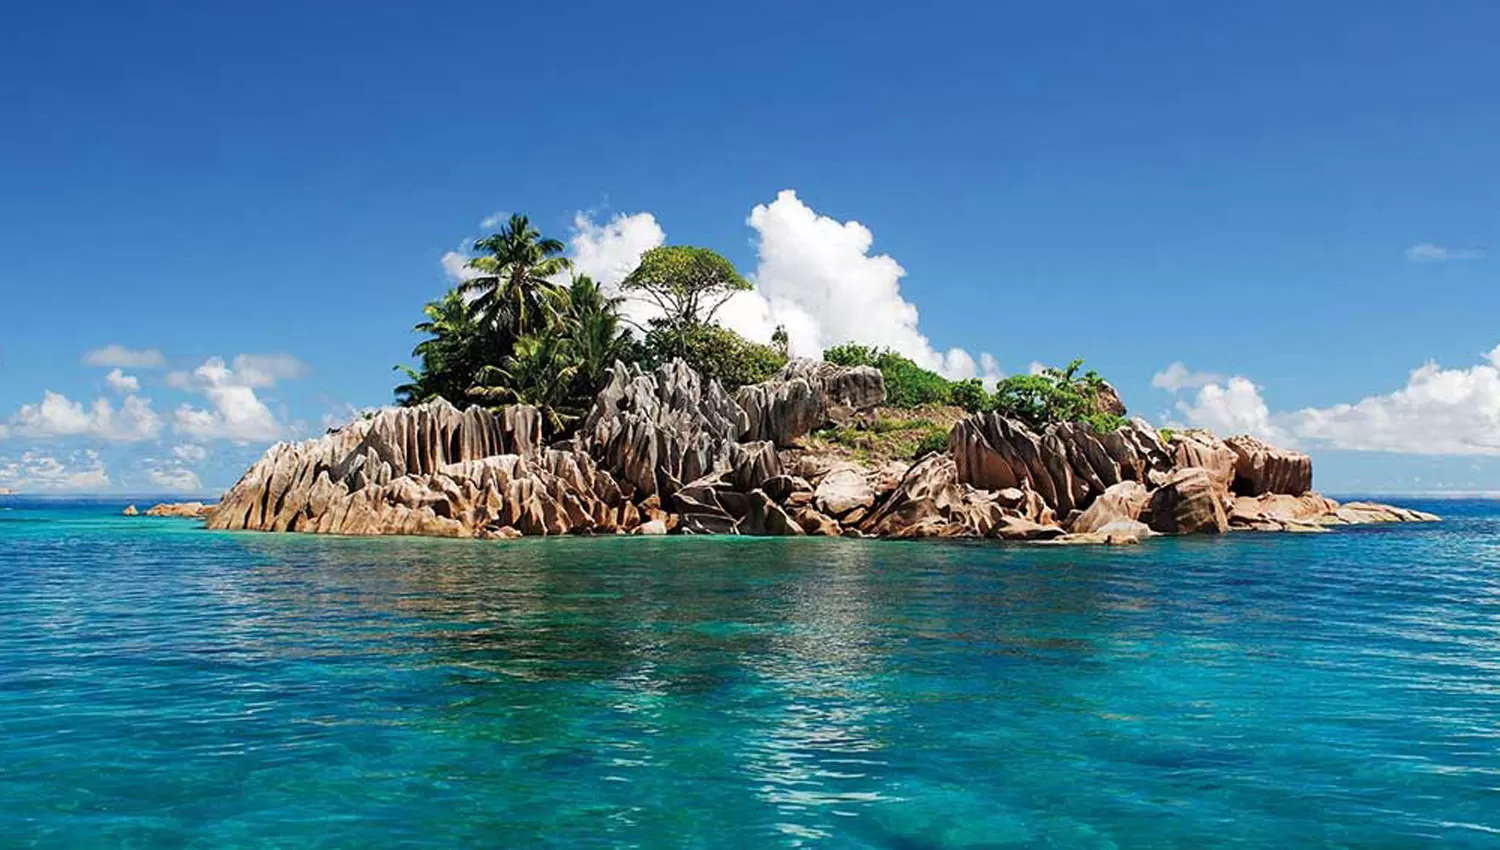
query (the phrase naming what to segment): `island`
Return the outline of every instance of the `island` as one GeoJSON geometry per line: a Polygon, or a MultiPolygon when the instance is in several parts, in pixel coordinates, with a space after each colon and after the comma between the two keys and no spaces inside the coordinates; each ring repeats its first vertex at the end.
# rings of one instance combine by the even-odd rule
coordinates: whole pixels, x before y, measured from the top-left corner
{"type": "Polygon", "coordinates": [[[965,416],[952,427],[945,446],[907,464],[889,459],[866,465],[847,455],[813,450],[806,439],[821,429],[870,427],[887,396],[882,372],[872,368],[793,359],[771,379],[730,392],[677,359],[651,371],[617,362],[578,432],[560,442],[544,443],[542,411],[527,404],[459,409],[443,399],[381,411],[310,441],[276,444],[228,491],[207,519],[208,528],[357,535],[395,534],[482,538],[575,534],[705,534],[816,535],[894,538],[992,538],[1060,543],[1134,543],[1157,534],[1221,533],[1233,530],[1318,532],[1331,525],[1436,520],[1431,514],[1371,503],[1339,504],[1313,491],[1310,457],[1241,435],[1222,440],[1201,429],[1164,434],[1138,418],[1102,434],[1087,422],[1060,422],[1039,430],[993,411],[965,416]]]}
{"type": "Polygon", "coordinates": [[[1318,532],[1336,524],[1436,520],[1431,514],[1371,503],[1338,504],[1313,491],[1311,458],[1241,434],[1222,439],[1204,430],[1158,430],[1128,413],[1114,387],[1079,361],[986,385],[977,379],[950,381],[890,349],[850,343],[825,349],[821,359],[791,358],[787,329],[777,327],[768,345],[747,339],[715,321],[720,307],[751,286],[724,257],[706,248],[669,245],[648,250],[615,290],[572,272],[561,241],[542,237],[524,216],[515,215],[496,233],[476,240],[463,282],[424,308],[415,367],[397,366],[410,379],[395,390],[399,402],[308,441],[276,444],[205,514],[212,529],[364,535],[424,535],[486,539],[571,534],[715,534],[916,538],[985,538],[1054,543],[1135,543],[1157,534],[1221,533],[1232,530],[1318,532]],[[635,298],[632,319],[621,306],[635,298]]]}

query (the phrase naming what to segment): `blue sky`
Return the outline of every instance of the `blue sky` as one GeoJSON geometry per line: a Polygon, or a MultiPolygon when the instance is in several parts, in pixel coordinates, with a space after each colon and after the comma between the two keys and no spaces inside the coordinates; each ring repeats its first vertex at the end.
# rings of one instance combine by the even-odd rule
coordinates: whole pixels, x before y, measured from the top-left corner
{"type": "Polygon", "coordinates": [[[1133,411],[1155,420],[1253,431],[1311,450],[1323,490],[1500,489],[1500,324],[1499,113],[1490,106],[1500,75],[1500,8],[1491,3],[1153,4],[973,4],[873,7],[869,4],[509,4],[85,4],[9,5],[0,28],[0,292],[0,487],[145,491],[224,488],[273,437],[307,436],[355,408],[386,403],[421,304],[450,284],[442,262],[496,212],[522,211],[606,269],[654,240],[711,246],[757,277],[762,292],[736,316],[747,332],[790,316],[808,345],[852,334],[900,346],[950,372],[1018,372],[1081,355],[1118,385],[1133,411]]]}

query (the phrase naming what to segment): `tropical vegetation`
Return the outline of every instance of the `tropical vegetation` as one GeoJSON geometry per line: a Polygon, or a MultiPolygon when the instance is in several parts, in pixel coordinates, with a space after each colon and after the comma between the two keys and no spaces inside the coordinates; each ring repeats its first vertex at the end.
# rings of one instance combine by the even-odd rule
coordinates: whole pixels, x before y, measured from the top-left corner
{"type": "MultiPolygon", "coordinates": [[[[541,409],[548,436],[564,436],[577,426],[617,360],[650,368],[677,357],[730,389],[768,379],[788,361],[787,330],[777,327],[769,345],[749,340],[716,322],[719,311],[737,294],[752,288],[731,262],[708,248],[668,245],[647,251],[613,296],[586,275],[576,274],[560,240],[543,236],[524,215],[514,215],[496,232],[475,241],[463,281],[423,307],[424,319],[413,328],[424,337],[411,352],[417,366],[396,366],[406,379],[394,390],[399,403],[412,406],[440,396],[460,406],[526,403],[541,409]],[[628,319],[621,310],[626,297],[656,306],[656,316],[640,325],[628,319]]],[[[889,409],[918,411],[943,407],[971,412],[996,410],[1036,427],[1059,421],[1087,421],[1100,430],[1111,430],[1124,421],[1099,402],[1107,385],[1094,371],[1082,371],[1082,360],[1036,374],[1007,377],[991,391],[978,379],[950,381],[894,351],[850,342],[825,350],[823,359],[840,365],[877,367],[884,375],[889,409]]],[[[894,434],[877,448],[905,453],[936,447],[947,429],[921,418],[892,422],[876,432],[894,434]]],[[[870,435],[827,432],[827,439],[864,446],[870,435]]]]}

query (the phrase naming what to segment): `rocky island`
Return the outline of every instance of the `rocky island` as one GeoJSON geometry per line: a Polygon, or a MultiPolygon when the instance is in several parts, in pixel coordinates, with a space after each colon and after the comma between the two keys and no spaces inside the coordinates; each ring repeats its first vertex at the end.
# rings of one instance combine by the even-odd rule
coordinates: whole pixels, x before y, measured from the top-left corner
{"type": "MultiPolygon", "coordinates": [[[[208,528],[357,535],[425,535],[484,539],[567,534],[702,534],[815,535],[893,538],[991,538],[1059,543],[1134,543],[1157,534],[1222,533],[1235,530],[1317,532],[1331,525],[1438,519],[1430,514],[1372,503],[1339,504],[1313,491],[1311,459],[1243,435],[1220,438],[1200,429],[1164,434],[1139,418],[1106,432],[1084,422],[1059,422],[1038,430],[994,411],[969,414],[950,428],[946,450],[931,451],[912,462],[865,462],[809,447],[809,435],[828,426],[858,427],[870,424],[888,394],[880,370],[793,359],[770,379],[730,391],[677,359],[651,370],[616,362],[578,429],[566,439],[543,442],[543,411],[527,404],[460,409],[441,399],[376,413],[306,442],[275,444],[225,495],[207,519],[208,528]]],[[[1112,390],[1100,394],[1099,404],[1124,412],[1112,390]]]]}

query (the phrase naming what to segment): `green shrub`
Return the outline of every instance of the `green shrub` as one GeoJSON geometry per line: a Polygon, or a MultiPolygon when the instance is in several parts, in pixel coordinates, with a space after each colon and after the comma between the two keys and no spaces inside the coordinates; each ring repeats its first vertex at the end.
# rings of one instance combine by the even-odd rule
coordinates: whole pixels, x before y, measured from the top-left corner
{"type": "Polygon", "coordinates": [[[1158,429],[1158,434],[1161,440],[1164,445],[1170,444],[1175,435],[1174,429],[1167,427],[1158,429]]]}
{"type": "Polygon", "coordinates": [[[919,459],[932,452],[946,453],[948,449],[950,432],[940,428],[934,428],[927,433],[917,445],[912,455],[913,460],[919,459]]]}
{"type": "Polygon", "coordinates": [[[1105,382],[1097,373],[1090,371],[1078,376],[1083,360],[1075,360],[1064,369],[1047,368],[1038,374],[1011,376],[1001,381],[991,401],[991,408],[1006,416],[1018,419],[1035,429],[1041,429],[1052,423],[1084,421],[1101,433],[1117,430],[1126,420],[1122,416],[1101,411],[1098,400],[1105,382]]]}
{"type": "Polygon", "coordinates": [[[712,324],[694,324],[680,330],[655,324],[646,335],[644,346],[651,364],[666,362],[675,357],[680,357],[705,377],[716,378],[728,389],[769,379],[786,364],[787,358],[771,346],[755,343],[724,327],[712,324]]]}
{"type": "Polygon", "coordinates": [[[949,389],[950,403],[960,407],[970,413],[977,413],[987,408],[990,403],[990,395],[985,389],[982,381],[976,377],[959,381],[952,382],[949,389]]]}

